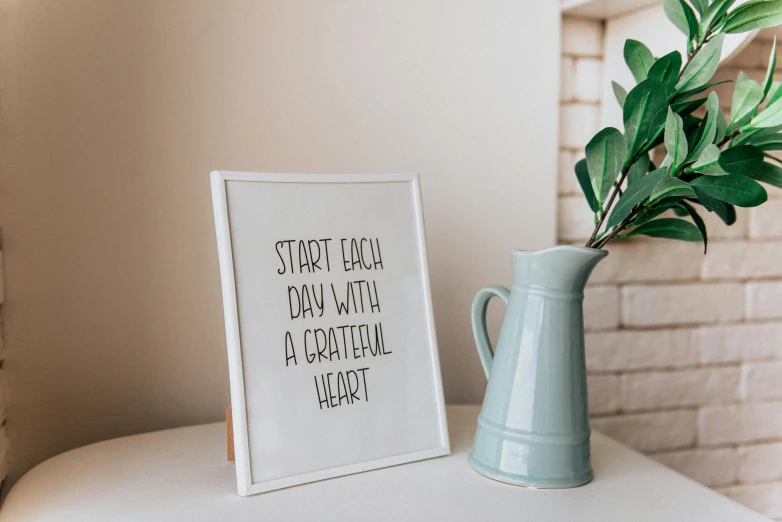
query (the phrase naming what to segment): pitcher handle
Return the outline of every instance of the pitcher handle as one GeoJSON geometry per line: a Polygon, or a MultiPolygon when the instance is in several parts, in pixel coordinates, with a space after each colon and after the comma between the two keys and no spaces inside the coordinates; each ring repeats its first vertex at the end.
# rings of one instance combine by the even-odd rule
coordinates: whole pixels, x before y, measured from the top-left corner
{"type": "Polygon", "coordinates": [[[492,285],[484,288],[477,292],[472,304],[472,324],[475,342],[484,371],[488,380],[490,374],[494,351],[491,345],[486,325],[486,316],[489,300],[493,297],[500,297],[507,307],[510,292],[507,288],[497,285],[492,285]]]}

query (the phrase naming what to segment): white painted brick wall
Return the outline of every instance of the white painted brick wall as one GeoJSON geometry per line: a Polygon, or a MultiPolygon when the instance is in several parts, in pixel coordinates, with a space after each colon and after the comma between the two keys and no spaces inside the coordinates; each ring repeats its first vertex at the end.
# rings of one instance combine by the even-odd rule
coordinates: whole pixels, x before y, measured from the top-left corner
{"type": "Polygon", "coordinates": [[[634,414],[626,414],[615,416],[593,418],[591,422],[593,428],[605,433],[638,450],[645,452],[685,448],[692,446],[696,440],[696,419],[697,413],[692,410],[634,414]]]}
{"type": "Polygon", "coordinates": [[[603,53],[603,36],[602,23],[598,21],[575,18],[564,18],[562,30],[562,55],[592,57],[601,58],[603,53]]]}
{"type": "MultiPolygon", "coordinates": [[[[703,279],[767,278],[772,277],[782,277],[782,242],[773,242],[731,241],[711,244],[707,255],[703,258],[702,269],[702,275],[703,279]]],[[[782,214],[779,214],[780,221],[782,221],[782,214]]]]}
{"type": "Polygon", "coordinates": [[[665,465],[707,486],[723,486],[733,484],[737,481],[739,467],[741,463],[741,457],[738,450],[734,448],[718,448],[716,449],[703,449],[687,450],[654,454],[653,458],[665,465]]]}
{"type": "MultiPolygon", "coordinates": [[[[622,289],[622,321],[624,325],[641,327],[649,326],[681,325],[739,320],[742,316],[743,304],[743,290],[741,284],[727,283],[718,284],[690,284],[643,286],[627,286],[622,289]]],[[[671,270],[677,269],[675,263],[670,263],[671,270]]],[[[653,262],[666,262],[653,257],[653,262]]],[[[780,288],[780,298],[782,298],[782,288],[780,288]]]]}
{"type": "Polygon", "coordinates": [[[713,240],[728,239],[738,239],[746,237],[748,233],[749,219],[749,209],[740,208],[736,208],[737,220],[733,225],[729,226],[725,225],[715,213],[699,212],[706,225],[710,242],[710,249],[713,244],[713,240]]]}
{"type": "Polygon", "coordinates": [[[0,419],[7,419],[7,406],[6,383],[6,369],[0,369],[0,419]]]}
{"type": "Polygon", "coordinates": [[[560,146],[568,148],[577,149],[583,148],[599,130],[599,106],[593,104],[573,103],[565,103],[560,108],[560,146]]]}
{"type": "Polygon", "coordinates": [[[5,289],[4,280],[4,268],[3,253],[4,252],[0,251],[0,306],[4,303],[5,294],[4,289],[5,289]]]}
{"type": "Polygon", "coordinates": [[[782,481],[782,441],[773,443],[761,444],[743,447],[739,450],[740,458],[740,463],[738,467],[738,480],[748,483],[782,481]]]}
{"type": "Polygon", "coordinates": [[[782,318],[782,281],[780,282],[768,282],[750,283],[746,285],[746,317],[749,319],[778,319],[782,318]]]}
{"type": "Polygon", "coordinates": [[[570,242],[574,241],[583,243],[590,235],[594,226],[593,221],[593,213],[585,201],[583,196],[573,196],[559,198],[558,225],[558,237],[563,241],[570,242]]]}
{"type": "Polygon", "coordinates": [[[740,371],[735,367],[709,368],[688,370],[628,373],[621,376],[620,381],[621,406],[623,411],[648,410],[671,407],[688,406],[698,406],[710,404],[725,404],[735,402],[739,397],[740,371]]]}
{"type": "MultiPolygon", "coordinates": [[[[6,376],[5,374],[6,370],[2,369],[3,353],[2,319],[0,317],[0,495],[4,496],[6,492],[1,490],[8,473],[8,463],[9,459],[8,444],[8,436],[6,424],[7,416],[6,376]]],[[[3,252],[0,250],[0,312],[2,312],[2,306],[5,298],[4,287],[4,271],[3,252]]]]}
{"type": "Polygon", "coordinates": [[[699,423],[699,441],[701,445],[711,446],[723,444],[734,444],[782,439],[782,402],[760,402],[732,406],[706,407],[700,410],[699,423]]]}
{"type": "Polygon", "coordinates": [[[615,286],[589,286],[584,293],[584,323],[586,331],[595,330],[613,329],[619,326],[619,289],[615,286]]]}
{"type": "MultiPolygon", "coordinates": [[[[714,213],[701,212],[710,233],[709,254],[704,258],[700,245],[642,238],[610,243],[608,256],[594,272],[585,298],[586,355],[592,425],[689,476],[769,516],[782,519],[782,323],[782,191],[768,186],[769,202],[756,209],[737,209],[737,223],[726,227],[714,213]]],[[[593,229],[592,217],[573,172],[574,163],[583,156],[583,148],[599,127],[599,94],[603,29],[598,21],[564,19],[563,24],[562,104],[559,167],[559,241],[582,245],[593,229]]],[[[763,78],[773,35],[782,36],[782,30],[765,30],[736,58],[719,70],[716,78],[734,80],[741,68],[757,81],[763,78]]],[[[717,86],[722,105],[729,110],[734,84],[717,86]]],[[[782,80],[782,59],[776,78],[782,80]]]]}
{"type": "Polygon", "coordinates": [[[575,77],[574,96],[575,100],[588,103],[599,103],[601,96],[601,87],[602,61],[597,58],[576,58],[574,64],[574,73],[575,77]]]}
{"type": "Polygon", "coordinates": [[[770,518],[777,519],[782,519],[782,482],[775,483],[737,486],[719,489],[720,493],[770,518]]]}
{"type": "Polygon", "coordinates": [[[681,281],[692,281],[698,279],[703,258],[703,247],[693,243],[677,242],[666,240],[645,239],[639,240],[634,239],[615,242],[608,245],[609,254],[595,269],[590,279],[592,283],[660,282],[681,281]],[[673,271],[670,263],[663,260],[676,260],[676,267],[673,271]],[[651,264],[649,260],[662,260],[651,264]]]}
{"type": "MultiPolygon", "coordinates": [[[[767,45],[772,43],[775,39],[779,41],[782,40],[782,27],[774,27],[760,31],[756,37],[755,41],[760,42],[765,42],[767,45]]],[[[779,66],[776,71],[778,73],[780,69],[779,66]]],[[[763,62],[765,65],[766,61],[763,62]]]]}
{"type": "Polygon", "coordinates": [[[748,363],[742,367],[742,394],[744,399],[753,400],[778,399],[782,399],[782,360],[773,360],[775,361],[748,363]]]}
{"type": "Polygon", "coordinates": [[[782,199],[773,199],[758,207],[751,209],[750,220],[750,237],[755,238],[782,238],[782,203],[782,199]]]}
{"type": "Polygon", "coordinates": [[[8,472],[9,450],[7,426],[3,425],[0,429],[0,476],[4,478],[7,477],[8,472]]]}
{"type": "Polygon", "coordinates": [[[701,362],[707,364],[737,362],[749,360],[772,358],[782,358],[782,323],[766,323],[764,324],[747,324],[704,327],[695,332],[695,341],[698,347],[701,362]]]}
{"type": "Polygon", "coordinates": [[[599,104],[601,92],[601,84],[602,62],[599,58],[574,56],[564,56],[561,65],[560,101],[564,103],[580,102],[589,105],[599,104]]]}
{"type": "Polygon", "coordinates": [[[576,81],[575,68],[575,58],[563,55],[560,68],[561,77],[560,82],[560,101],[565,102],[572,102],[575,98],[575,85],[576,81]]]}
{"type": "Polygon", "coordinates": [[[759,42],[755,41],[746,46],[745,48],[735,60],[739,65],[740,68],[745,70],[752,69],[765,69],[768,57],[771,50],[770,42],[759,42]]]}
{"type": "Polygon", "coordinates": [[[583,199],[583,194],[574,172],[574,167],[579,158],[583,158],[583,153],[577,153],[566,149],[559,151],[559,167],[558,190],[560,195],[576,195],[583,199]]]}
{"type": "Polygon", "coordinates": [[[619,408],[619,377],[615,375],[589,375],[587,380],[589,408],[591,413],[595,414],[606,413],[615,413],[619,408]]]}
{"type": "Polygon", "coordinates": [[[699,362],[699,347],[695,342],[695,331],[690,329],[665,329],[663,330],[622,330],[599,332],[587,332],[585,338],[587,371],[592,372],[672,368],[682,366],[693,366],[699,362]]]}

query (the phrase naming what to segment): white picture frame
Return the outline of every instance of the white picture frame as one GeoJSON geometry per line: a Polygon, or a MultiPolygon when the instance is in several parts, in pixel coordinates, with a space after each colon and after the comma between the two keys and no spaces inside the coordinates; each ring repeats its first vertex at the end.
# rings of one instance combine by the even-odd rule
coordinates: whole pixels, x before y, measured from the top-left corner
{"type": "MultiPolygon", "coordinates": [[[[418,174],[287,174],[215,171],[210,174],[223,297],[231,396],[238,494],[244,496],[449,454],[450,450],[430,290],[420,186],[418,174]],[[373,227],[386,235],[374,238],[379,257],[376,261],[375,298],[379,318],[389,323],[374,330],[376,347],[387,336],[401,341],[386,353],[385,345],[370,363],[380,368],[373,373],[372,366],[354,371],[356,387],[360,387],[357,371],[362,371],[364,391],[354,390],[349,369],[342,371],[351,397],[335,406],[329,377],[316,366],[299,365],[290,329],[285,332],[284,365],[274,358],[281,345],[279,326],[294,320],[292,289],[288,280],[287,298],[279,299],[278,276],[296,277],[291,244],[287,243],[291,261],[286,267],[285,240],[274,241],[278,270],[272,274],[267,248],[274,238],[287,237],[296,229],[310,242],[324,231],[340,240],[344,272],[348,272],[344,239],[373,227]],[[303,398],[308,394],[301,374],[314,371],[317,399],[303,398]],[[391,303],[391,313],[380,314],[377,281],[391,303]],[[367,373],[378,380],[371,385],[381,397],[376,404],[369,399],[367,373]],[[344,451],[339,443],[349,428],[355,437],[344,451]],[[332,450],[315,451],[306,436],[332,450]],[[301,393],[289,391],[293,381],[302,382],[301,393]],[[272,293],[286,313],[270,303],[272,293]],[[308,427],[312,435],[302,435],[301,425],[308,427]],[[290,210],[304,204],[306,212],[290,210]],[[387,268],[394,263],[400,267],[397,272],[387,268]],[[326,406],[324,411],[318,372],[326,406]]],[[[317,264],[311,249],[306,267],[299,257],[299,282],[320,276],[323,282],[311,284],[331,285],[335,311],[342,315],[335,284],[326,279],[347,277],[336,269],[332,273],[328,247],[332,239],[322,239],[329,271],[323,272],[320,249],[317,264]]],[[[349,354],[358,354],[354,339],[351,353],[346,340],[335,356],[345,358],[320,362],[323,352],[317,352],[319,366],[348,364],[349,354]]],[[[322,285],[319,319],[310,311],[311,322],[326,320],[326,300],[322,285]]],[[[349,292],[353,284],[362,282],[345,280],[349,292]]],[[[363,270],[372,262],[364,261],[357,268],[363,270]]],[[[305,347],[307,363],[312,354],[305,347]]],[[[367,327],[367,345],[371,330],[367,327]]]]}

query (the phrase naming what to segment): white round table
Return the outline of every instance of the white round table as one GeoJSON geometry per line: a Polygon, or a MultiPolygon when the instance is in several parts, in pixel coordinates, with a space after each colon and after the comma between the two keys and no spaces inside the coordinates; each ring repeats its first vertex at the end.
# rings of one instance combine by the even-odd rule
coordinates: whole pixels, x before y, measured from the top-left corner
{"type": "Polygon", "coordinates": [[[0,522],[219,521],[363,521],[565,521],[595,522],[626,521],[746,522],[767,520],[758,514],[678,474],[599,433],[592,433],[594,480],[585,486],[568,490],[534,490],[499,483],[480,476],[467,466],[466,455],[470,448],[478,412],[477,406],[448,406],[448,415],[452,449],[450,456],[342,477],[244,498],[236,494],[234,465],[225,460],[225,425],[220,423],[181,428],[114,439],[73,450],[42,463],[21,479],[10,492],[0,513],[0,522]]]}

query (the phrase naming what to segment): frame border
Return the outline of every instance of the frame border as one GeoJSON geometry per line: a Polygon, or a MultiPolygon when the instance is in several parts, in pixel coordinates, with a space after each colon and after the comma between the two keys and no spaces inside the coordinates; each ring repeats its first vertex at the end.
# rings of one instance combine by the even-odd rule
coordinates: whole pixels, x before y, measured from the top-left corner
{"type": "Polygon", "coordinates": [[[295,174],[213,171],[210,177],[221,280],[226,336],[232,409],[237,487],[239,495],[246,496],[355,473],[397,465],[450,454],[450,447],[431,296],[420,182],[418,174],[295,174]],[[408,182],[412,184],[416,225],[420,253],[419,264],[422,272],[429,348],[432,365],[440,435],[440,445],[429,449],[318,470],[257,483],[252,482],[245,396],[244,372],[239,331],[239,320],[226,188],[226,181],[240,181],[286,183],[383,183],[408,182]]]}

